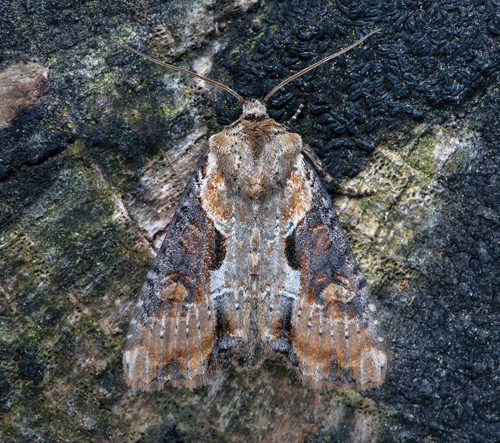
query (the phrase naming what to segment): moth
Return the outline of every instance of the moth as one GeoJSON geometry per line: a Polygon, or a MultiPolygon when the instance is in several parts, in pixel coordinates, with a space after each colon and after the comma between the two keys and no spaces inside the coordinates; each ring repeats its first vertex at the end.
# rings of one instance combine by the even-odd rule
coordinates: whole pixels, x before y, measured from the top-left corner
{"type": "Polygon", "coordinates": [[[200,161],[184,191],[157,256],[144,284],[129,327],[123,359],[126,382],[132,387],[147,390],[162,389],[166,383],[191,388],[206,383],[211,370],[232,363],[247,367],[257,367],[267,358],[280,358],[295,370],[304,383],[316,387],[334,385],[356,388],[366,388],[379,385],[385,377],[387,359],[369,289],[345,237],[329,196],[317,173],[322,171],[319,160],[298,135],[269,117],[265,104],[273,94],[289,82],[325,62],[346,52],[375,33],[378,28],[350,46],[308,67],[279,84],[262,101],[246,100],[226,86],[187,70],[164,63],[130,48],[126,48],[162,66],[200,78],[233,95],[242,103],[242,114],[239,119],[210,138],[208,152],[200,161]]]}

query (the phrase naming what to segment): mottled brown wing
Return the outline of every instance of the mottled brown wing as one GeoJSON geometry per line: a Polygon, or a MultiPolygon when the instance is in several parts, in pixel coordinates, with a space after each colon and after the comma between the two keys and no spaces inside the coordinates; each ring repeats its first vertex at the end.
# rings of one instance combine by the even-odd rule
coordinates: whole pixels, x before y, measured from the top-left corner
{"type": "Polygon", "coordinates": [[[143,287],[129,327],[123,360],[126,379],[130,386],[146,390],[161,389],[167,380],[171,380],[174,384],[192,387],[203,381],[216,340],[216,317],[210,296],[210,273],[221,265],[225,255],[224,239],[207,216],[200,201],[200,195],[206,163],[205,159],[194,173],[181,198],[162,245],[143,287]]]}
{"type": "MultiPolygon", "coordinates": [[[[332,205],[331,200],[313,169],[303,161],[293,176],[295,181],[301,177],[299,184],[288,181],[287,194],[297,194],[298,189],[309,198],[302,197],[305,207],[301,218],[291,223],[284,241],[285,253],[288,267],[301,273],[299,288],[294,300],[291,294],[286,300],[287,308],[282,310],[283,318],[270,327],[278,338],[277,329],[281,328],[281,349],[277,349],[269,339],[271,347],[288,355],[292,363],[297,366],[305,380],[316,386],[332,384],[347,385],[358,388],[364,388],[379,385],[384,379],[387,359],[375,316],[375,308],[366,282],[355,259],[332,205]]],[[[291,198],[283,200],[290,205],[291,198]]]]}

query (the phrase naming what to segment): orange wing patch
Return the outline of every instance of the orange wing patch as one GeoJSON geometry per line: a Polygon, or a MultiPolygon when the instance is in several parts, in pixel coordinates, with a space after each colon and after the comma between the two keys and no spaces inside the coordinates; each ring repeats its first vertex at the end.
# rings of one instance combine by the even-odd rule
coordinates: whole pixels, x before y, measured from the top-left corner
{"type": "Polygon", "coordinates": [[[213,168],[209,173],[205,180],[200,193],[201,201],[203,207],[207,214],[216,222],[223,224],[228,222],[231,216],[231,212],[232,208],[227,199],[224,179],[221,173],[213,168]]]}
{"type": "Polygon", "coordinates": [[[295,226],[302,220],[309,209],[311,208],[312,200],[310,189],[307,185],[300,170],[295,169],[288,180],[285,195],[285,201],[282,207],[282,215],[285,220],[290,220],[295,226]]]}
{"type": "Polygon", "coordinates": [[[170,303],[178,303],[182,301],[187,295],[187,291],[186,287],[182,284],[171,280],[170,276],[165,277],[165,283],[163,287],[159,292],[159,297],[161,301],[167,301],[170,303]]]}

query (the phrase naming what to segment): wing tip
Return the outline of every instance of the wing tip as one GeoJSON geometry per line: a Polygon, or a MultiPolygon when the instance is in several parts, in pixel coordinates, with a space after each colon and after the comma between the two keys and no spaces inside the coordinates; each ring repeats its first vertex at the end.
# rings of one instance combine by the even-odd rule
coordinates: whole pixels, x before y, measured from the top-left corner
{"type": "Polygon", "coordinates": [[[386,353],[379,349],[373,348],[362,359],[358,368],[354,372],[349,364],[337,368],[334,362],[335,369],[329,377],[324,377],[319,369],[311,373],[305,373],[306,366],[300,365],[294,368],[298,377],[305,385],[315,389],[339,388],[343,390],[364,390],[379,387],[385,380],[388,364],[387,365],[388,358],[386,353]],[[370,362],[366,361],[368,359],[372,360],[370,362]]]}
{"type": "Polygon", "coordinates": [[[176,374],[175,378],[172,373],[165,372],[159,375],[158,370],[149,372],[151,368],[146,361],[142,364],[138,364],[137,354],[139,350],[133,349],[124,352],[123,357],[124,380],[126,384],[130,389],[148,392],[164,390],[169,382],[173,387],[182,388],[186,388],[192,390],[203,385],[208,384],[208,377],[207,370],[200,374],[193,375],[188,372],[176,374]]]}

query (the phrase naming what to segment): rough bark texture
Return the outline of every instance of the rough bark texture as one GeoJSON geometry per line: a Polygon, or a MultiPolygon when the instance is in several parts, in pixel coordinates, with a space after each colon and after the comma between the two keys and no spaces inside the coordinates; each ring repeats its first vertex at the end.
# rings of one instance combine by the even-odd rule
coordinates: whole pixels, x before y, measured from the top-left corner
{"type": "Polygon", "coordinates": [[[0,45],[0,384],[0,441],[437,441],[498,441],[500,430],[500,293],[500,148],[500,94],[497,83],[500,70],[500,9],[493,1],[369,1],[287,1],[217,0],[66,1],[29,2],[1,0],[0,45]],[[378,195],[363,199],[339,199],[335,202],[360,264],[376,296],[390,345],[391,359],[387,380],[380,388],[358,393],[307,389],[285,368],[271,363],[256,371],[234,370],[219,373],[217,384],[192,391],[170,388],[160,393],[130,392],[123,382],[121,361],[124,334],[135,300],[183,187],[207,136],[232,120],[238,108],[232,97],[214,93],[204,84],[159,68],[116,46],[121,42],[224,82],[247,98],[260,98],[287,75],[348,44],[379,25],[384,31],[359,49],[299,79],[271,99],[270,111],[278,121],[286,121],[302,102],[306,106],[294,129],[314,148],[331,174],[357,187],[377,187],[378,195]]]}

